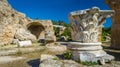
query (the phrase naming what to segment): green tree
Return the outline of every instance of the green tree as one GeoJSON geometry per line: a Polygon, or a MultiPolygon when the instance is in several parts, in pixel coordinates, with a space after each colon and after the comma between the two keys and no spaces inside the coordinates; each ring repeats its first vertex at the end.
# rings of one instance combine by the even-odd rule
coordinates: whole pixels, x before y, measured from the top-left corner
{"type": "Polygon", "coordinates": [[[63,34],[59,35],[58,36],[59,30],[59,28],[54,27],[55,33],[55,34],[58,40],[61,36],[64,36],[68,39],[66,40],[71,40],[71,34],[69,29],[70,25],[71,24],[68,24],[65,22],[61,20],[57,20],[59,21],[52,21],[53,25],[58,25],[66,27],[66,29],[65,29],[63,34]]]}
{"type": "Polygon", "coordinates": [[[70,39],[71,41],[71,33],[69,27],[67,27],[64,31],[64,33],[60,35],[63,36],[67,37],[68,42],[70,39]]]}
{"type": "Polygon", "coordinates": [[[102,28],[102,41],[105,41],[106,39],[105,35],[106,36],[110,36],[111,38],[111,27],[105,28],[106,27],[102,28]]]}

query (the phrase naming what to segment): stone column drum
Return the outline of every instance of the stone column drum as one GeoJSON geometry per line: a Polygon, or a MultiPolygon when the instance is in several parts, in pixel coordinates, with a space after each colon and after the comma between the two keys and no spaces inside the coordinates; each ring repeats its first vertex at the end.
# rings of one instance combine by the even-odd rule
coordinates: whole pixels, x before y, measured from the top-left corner
{"type": "Polygon", "coordinates": [[[102,50],[101,44],[102,44],[99,39],[101,32],[102,31],[100,31],[104,22],[107,17],[111,17],[114,13],[114,11],[112,10],[101,10],[97,7],[92,7],[94,8],[83,10],[75,11],[70,13],[69,15],[69,19],[71,23],[70,25],[71,31],[71,35],[73,42],[69,42],[68,48],[72,51],[73,57],[74,60],[87,61],[97,62],[97,61],[102,59],[106,61],[106,62],[110,60],[114,59],[114,57],[107,54],[106,53],[106,52],[102,50]]]}
{"type": "Polygon", "coordinates": [[[112,22],[111,33],[111,40],[112,38],[111,43],[112,41],[111,47],[115,49],[120,49],[120,0],[105,0],[105,1],[109,6],[111,9],[115,10],[115,14],[112,18],[112,22]]]}

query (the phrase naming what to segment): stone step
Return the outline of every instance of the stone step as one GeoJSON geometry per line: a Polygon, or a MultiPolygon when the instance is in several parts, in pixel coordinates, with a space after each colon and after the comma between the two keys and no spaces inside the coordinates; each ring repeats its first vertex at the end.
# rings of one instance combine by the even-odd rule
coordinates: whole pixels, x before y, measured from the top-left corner
{"type": "Polygon", "coordinates": [[[93,43],[87,43],[75,42],[68,42],[68,46],[69,45],[77,46],[75,45],[83,46],[81,45],[86,46],[95,46],[103,44],[101,42],[93,43]]]}
{"type": "Polygon", "coordinates": [[[72,51],[73,54],[77,54],[76,53],[80,54],[85,53],[89,53],[93,54],[97,57],[103,56],[106,55],[106,52],[102,50],[97,50],[93,51],[72,51]]]}
{"type": "Polygon", "coordinates": [[[84,51],[82,50],[86,51],[93,50],[94,51],[95,50],[99,50],[104,49],[100,46],[81,46],[77,47],[69,47],[69,49],[74,50],[80,51],[78,50],[84,51]]]}

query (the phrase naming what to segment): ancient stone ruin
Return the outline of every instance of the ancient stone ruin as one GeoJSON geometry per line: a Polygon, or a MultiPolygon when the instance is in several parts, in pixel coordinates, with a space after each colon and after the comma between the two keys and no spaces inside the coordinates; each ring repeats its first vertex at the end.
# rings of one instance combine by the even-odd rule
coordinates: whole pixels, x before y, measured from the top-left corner
{"type": "Polygon", "coordinates": [[[59,35],[63,34],[66,28],[66,27],[58,25],[53,25],[56,29],[57,27],[58,32],[58,36],[59,35]]]}
{"type": "Polygon", "coordinates": [[[86,61],[90,61],[97,62],[97,61],[102,59],[105,60],[106,63],[108,60],[111,60],[115,58],[109,55],[105,53],[107,52],[103,51],[103,50],[101,46],[101,41],[100,43],[99,38],[101,33],[100,29],[101,31],[102,26],[105,21],[106,18],[111,17],[114,13],[114,11],[112,10],[101,10],[97,7],[92,7],[94,8],[83,10],[75,11],[70,13],[69,18],[69,19],[71,23],[70,27],[71,29],[71,35],[73,42],[70,42],[68,47],[72,50],[73,58],[75,60],[86,61]]]}
{"type": "Polygon", "coordinates": [[[42,40],[43,39],[47,42],[52,42],[56,41],[56,38],[54,34],[53,24],[52,24],[51,20],[35,20],[33,21],[27,25],[27,29],[34,35],[36,36],[37,40],[42,40]]]}
{"type": "Polygon", "coordinates": [[[52,42],[56,41],[56,38],[54,34],[53,25],[51,21],[52,20],[33,20],[29,18],[26,17],[25,14],[18,12],[11,7],[8,3],[7,0],[0,0],[0,45],[6,45],[11,43],[15,43],[15,41],[19,41],[30,40],[33,42],[39,41],[39,40],[43,39],[47,42],[52,42]]]}
{"type": "Polygon", "coordinates": [[[120,28],[119,30],[120,24],[120,17],[119,19],[120,15],[120,0],[105,0],[105,1],[109,6],[112,10],[115,10],[115,14],[112,18],[112,22],[111,33],[111,40],[112,38],[111,43],[112,41],[111,47],[116,49],[120,49],[120,33],[119,35],[120,31],[120,28]]]}

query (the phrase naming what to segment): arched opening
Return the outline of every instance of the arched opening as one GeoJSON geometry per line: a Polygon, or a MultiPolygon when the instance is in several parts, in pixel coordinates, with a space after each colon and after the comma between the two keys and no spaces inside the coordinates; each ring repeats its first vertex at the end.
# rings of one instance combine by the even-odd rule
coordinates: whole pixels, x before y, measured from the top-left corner
{"type": "Polygon", "coordinates": [[[45,33],[44,35],[44,30],[45,30],[43,25],[41,23],[37,22],[31,22],[33,23],[29,23],[27,26],[28,30],[34,35],[35,35],[37,39],[44,39],[45,35],[44,37],[45,33]]]}

